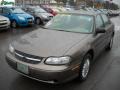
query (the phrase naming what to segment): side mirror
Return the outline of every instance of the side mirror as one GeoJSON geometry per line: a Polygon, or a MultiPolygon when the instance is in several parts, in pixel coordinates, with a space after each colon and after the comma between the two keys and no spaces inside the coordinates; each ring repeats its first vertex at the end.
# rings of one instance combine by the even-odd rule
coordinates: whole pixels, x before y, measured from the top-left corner
{"type": "Polygon", "coordinates": [[[10,15],[11,15],[11,13],[7,13],[10,15]]]}
{"type": "Polygon", "coordinates": [[[6,14],[10,15],[12,13],[8,12],[6,14]]]}
{"type": "Polygon", "coordinates": [[[105,33],[107,31],[103,28],[97,28],[96,30],[96,34],[101,33],[105,33]]]}

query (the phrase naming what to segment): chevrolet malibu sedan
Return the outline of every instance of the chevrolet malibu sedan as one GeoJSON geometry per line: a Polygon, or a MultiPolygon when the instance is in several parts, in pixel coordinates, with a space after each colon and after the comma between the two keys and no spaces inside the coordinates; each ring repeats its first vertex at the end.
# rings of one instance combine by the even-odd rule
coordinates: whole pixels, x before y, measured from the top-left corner
{"type": "Polygon", "coordinates": [[[29,14],[25,12],[20,8],[16,7],[8,7],[4,6],[6,7],[0,7],[1,11],[0,15],[2,15],[9,18],[11,22],[11,27],[16,28],[18,26],[27,26],[35,24],[34,23],[34,17],[29,14]]]}
{"type": "Polygon", "coordinates": [[[23,75],[30,78],[44,82],[49,83],[56,84],[63,83],[76,78],[76,77],[80,80],[84,80],[88,77],[90,69],[92,63],[96,58],[104,49],[109,50],[112,48],[114,35],[114,26],[107,16],[104,14],[97,13],[83,12],[78,13],[78,12],[71,13],[67,13],[59,14],[52,19],[52,20],[47,23],[43,29],[40,29],[27,34],[20,38],[20,39],[13,42],[9,45],[9,50],[6,55],[6,59],[9,65],[14,69],[23,75]]]}

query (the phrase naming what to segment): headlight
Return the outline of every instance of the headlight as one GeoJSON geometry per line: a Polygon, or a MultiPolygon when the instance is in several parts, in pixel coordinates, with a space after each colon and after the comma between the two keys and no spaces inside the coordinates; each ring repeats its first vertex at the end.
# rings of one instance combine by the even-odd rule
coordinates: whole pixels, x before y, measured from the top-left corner
{"type": "Polygon", "coordinates": [[[58,57],[60,58],[55,57],[51,57],[47,59],[46,59],[45,63],[51,65],[62,65],[70,63],[71,59],[71,58],[67,56],[68,57],[58,57]]]}
{"type": "Polygon", "coordinates": [[[14,49],[15,50],[13,46],[12,46],[10,43],[9,48],[10,53],[14,53],[14,49]]]}
{"type": "Polygon", "coordinates": [[[34,22],[34,17],[32,17],[32,18],[34,22]]]}
{"type": "Polygon", "coordinates": [[[26,19],[24,17],[18,16],[19,19],[24,21],[26,19]]]}

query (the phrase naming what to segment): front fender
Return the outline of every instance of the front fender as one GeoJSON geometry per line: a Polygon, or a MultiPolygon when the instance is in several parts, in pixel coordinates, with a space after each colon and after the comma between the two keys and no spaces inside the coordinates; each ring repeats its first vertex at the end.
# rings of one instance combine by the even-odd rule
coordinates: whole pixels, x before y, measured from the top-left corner
{"type": "Polygon", "coordinates": [[[92,49],[91,43],[84,41],[86,42],[80,42],[74,46],[66,53],[64,54],[67,55],[71,56],[74,62],[75,65],[75,63],[78,64],[79,63],[80,64],[84,57],[88,52],[88,51],[92,49]]]}

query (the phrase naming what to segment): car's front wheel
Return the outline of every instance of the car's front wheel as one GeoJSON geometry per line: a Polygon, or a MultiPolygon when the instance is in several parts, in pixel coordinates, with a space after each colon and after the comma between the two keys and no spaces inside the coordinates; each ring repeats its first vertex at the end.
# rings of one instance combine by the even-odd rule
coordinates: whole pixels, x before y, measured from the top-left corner
{"type": "Polygon", "coordinates": [[[109,43],[106,48],[106,50],[111,50],[113,46],[113,39],[115,38],[112,37],[109,43]]]}
{"type": "Polygon", "coordinates": [[[90,69],[91,62],[92,56],[89,54],[85,55],[85,56],[80,66],[79,78],[81,81],[85,80],[88,76],[90,69]]]}
{"type": "Polygon", "coordinates": [[[12,21],[11,24],[11,25],[12,28],[16,28],[17,26],[17,25],[16,21],[12,21]]]}

